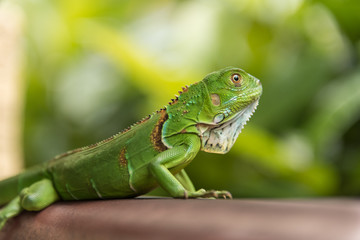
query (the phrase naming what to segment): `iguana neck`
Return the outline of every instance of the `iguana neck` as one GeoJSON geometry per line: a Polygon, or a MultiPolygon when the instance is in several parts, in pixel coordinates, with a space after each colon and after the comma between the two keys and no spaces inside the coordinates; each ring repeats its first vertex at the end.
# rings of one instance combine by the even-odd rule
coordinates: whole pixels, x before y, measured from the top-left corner
{"type": "Polygon", "coordinates": [[[173,100],[166,108],[168,115],[168,119],[165,123],[163,129],[163,137],[169,137],[181,133],[191,133],[200,134],[196,127],[199,121],[199,115],[208,97],[206,86],[203,82],[199,82],[189,86],[188,88],[183,88],[184,92],[180,92],[180,96],[173,100]]]}

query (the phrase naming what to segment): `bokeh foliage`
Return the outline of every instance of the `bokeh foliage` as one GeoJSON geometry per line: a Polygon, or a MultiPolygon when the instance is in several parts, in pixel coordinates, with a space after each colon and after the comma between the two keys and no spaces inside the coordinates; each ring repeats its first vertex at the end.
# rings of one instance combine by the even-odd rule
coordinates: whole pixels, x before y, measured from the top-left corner
{"type": "Polygon", "coordinates": [[[235,197],[290,197],[309,196],[356,195],[360,193],[360,72],[359,67],[360,39],[360,1],[356,0],[308,0],[246,0],[242,1],[232,0],[190,1],[176,0],[135,1],[95,0],[17,0],[26,17],[24,47],[25,69],[23,75],[26,80],[27,90],[24,129],[25,158],[27,166],[48,160],[53,156],[67,150],[96,142],[119,131],[148,114],[164,106],[182,86],[198,81],[207,73],[226,66],[239,66],[262,80],[264,91],[258,109],[229,154],[221,155],[201,153],[187,169],[190,176],[197,187],[224,189],[230,190],[235,197]]]}

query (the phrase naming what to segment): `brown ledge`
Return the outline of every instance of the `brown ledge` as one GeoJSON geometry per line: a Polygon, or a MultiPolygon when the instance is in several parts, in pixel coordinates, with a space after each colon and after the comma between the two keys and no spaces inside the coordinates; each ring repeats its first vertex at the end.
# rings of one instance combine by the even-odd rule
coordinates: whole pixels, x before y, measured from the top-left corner
{"type": "Polygon", "coordinates": [[[47,239],[134,239],[219,239],[274,240],[298,240],[302,239],[327,240],[335,240],[360,239],[360,202],[353,200],[186,200],[164,199],[130,199],[124,200],[88,201],[78,202],[59,202],[38,213],[26,212],[8,222],[0,234],[0,240],[17,239],[34,239],[38,240],[47,239]]]}

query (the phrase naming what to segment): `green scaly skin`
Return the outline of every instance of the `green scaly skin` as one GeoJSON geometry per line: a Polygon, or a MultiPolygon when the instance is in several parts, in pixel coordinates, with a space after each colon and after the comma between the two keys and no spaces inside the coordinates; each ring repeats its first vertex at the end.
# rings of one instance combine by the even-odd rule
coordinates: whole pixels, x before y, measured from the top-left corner
{"type": "Polygon", "coordinates": [[[209,74],[201,81],[183,89],[179,96],[163,109],[145,118],[117,135],[93,145],[71,151],[56,157],[50,161],[30,169],[16,176],[0,182],[0,205],[7,204],[0,211],[0,230],[7,220],[19,214],[22,210],[39,211],[59,200],[106,199],[113,198],[130,198],[144,194],[159,186],[168,192],[173,198],[231,198],[231,194],[226,191],[208,191],[201,189],[196,191],[184,169],[192,160],[200,150],[215,153],[225,153],[230,150],[242,128],[255,110],[262,91],[262,87],[260,81],[241,69],[229,67],[209,74]]]}

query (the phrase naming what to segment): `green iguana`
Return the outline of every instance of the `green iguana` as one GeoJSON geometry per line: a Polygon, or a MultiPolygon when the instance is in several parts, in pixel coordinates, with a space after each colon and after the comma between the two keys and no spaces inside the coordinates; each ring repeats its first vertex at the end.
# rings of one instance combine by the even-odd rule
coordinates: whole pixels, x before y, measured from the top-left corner
{"type": "Polygon", "coordinates": [[[18,214],[23,210],[34,211],[40,211],[56,201],[66,200],[129,198],[144,194],[159,186],[169,193],[173,198],[231,198],[231,194],[227,191],[206,190],[202,189],[196,191],[184,169],[192,160],[200,150],[212,153],[225,153],[230,150],[242,129],[256,108],[262,91],[262,86],[259,80],[239,68],[229,67],[209,74],[201,81],[184,88],[179,93],[166,107],[152,114],[114,136],[95,144],[64,153],[47,162],[0,182],[0,205],[8,204],[0,210],[0,229],[4,226],[5,222],[18,214]]]}

